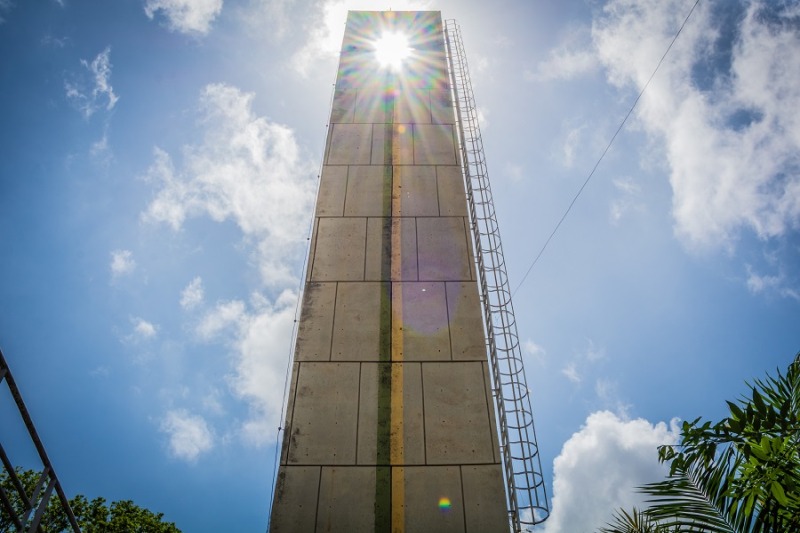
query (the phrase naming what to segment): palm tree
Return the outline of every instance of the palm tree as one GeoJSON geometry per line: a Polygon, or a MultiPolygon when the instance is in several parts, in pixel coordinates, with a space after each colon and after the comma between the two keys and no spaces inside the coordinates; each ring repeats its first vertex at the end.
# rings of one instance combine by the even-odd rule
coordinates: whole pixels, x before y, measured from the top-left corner
{"type": "Polygon", "coordinates": [[[640,487],[641,492],[650,496],[648,509],[616,512],[613,522],[600,529],[600,533],[671,533],[675,532],[736,533],[800,532],[800,352],[784,373],[748,384],[750,394],[728,404],[731,415],[716,424],[699,419],[684,423],[681,429],[681,444],[662,446],[658,449],[660,462],[670,463],[670,472],[665,480],[640,487]]]}

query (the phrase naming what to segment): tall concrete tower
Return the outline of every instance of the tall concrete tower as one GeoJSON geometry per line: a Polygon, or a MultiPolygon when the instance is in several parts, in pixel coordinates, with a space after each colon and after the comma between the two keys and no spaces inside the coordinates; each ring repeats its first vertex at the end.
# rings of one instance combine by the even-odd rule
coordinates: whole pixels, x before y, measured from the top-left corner
{"type": "Polygon", "coordinates": [[[504,482],[472,240],[441,16],[438,12],[349,12],[329,125],[292,373],[280,467],[271,518],[272,532],[465,532],[510,531],[504,482]],[[407,56],[400,65],[375,53],[384,41],[407,56]]]}

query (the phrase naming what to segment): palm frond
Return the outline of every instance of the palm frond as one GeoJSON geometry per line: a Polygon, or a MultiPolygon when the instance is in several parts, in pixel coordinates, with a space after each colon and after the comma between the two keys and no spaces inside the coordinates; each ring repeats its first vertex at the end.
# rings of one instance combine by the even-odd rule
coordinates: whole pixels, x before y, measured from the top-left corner
{"type": "Polygon", "coordinates": [[[683,531],[692,531],[710,533],[741,533],[748,532],[752,521],[746,510],[746,503],[729,497],[729,483],[733,472],[738,468],[741,458],[736,455],[733,448],[729,447],[722,452],[717,460],[710,464],[691,464],[685,469],[681,468],[663,481],[644,485],[640,490],[651,497],[648,501],[650,507],[645,511],[648,516],[662,524],[683,531]]]}
{"type": "Polygon", "coordinates": [[[667,529],[663,528],[655,521],[648,517],[646,513],[633,508],[630,514],[624,509],[617,510],[614,515],[614,520],[598,530],[598,533],[670,533],[667,529]]]}

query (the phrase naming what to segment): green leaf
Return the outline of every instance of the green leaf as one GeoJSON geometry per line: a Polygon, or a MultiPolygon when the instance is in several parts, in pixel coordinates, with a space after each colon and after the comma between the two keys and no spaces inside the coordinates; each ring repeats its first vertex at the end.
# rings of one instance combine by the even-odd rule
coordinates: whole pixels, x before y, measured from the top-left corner
{"type": "Polygon", "coordinates": [[[778,481],[773,481],[770,486],[771,492],[773,496],[781,505],[785,506],[789,505],[789,501],[785,494],[784,489],[778,481]]]}
{"type": "Polygon", "coordinates": [[[750,446],[750,450],[753,456],[762,461],[767,461],[769,456],[768,455],[761,446],[754,444],[750,446]]]}
{"type": "Polygon", "coordinates": [[[754,388],[753,391],[753,401],[755,405],[757,411],[762,417],[766,411],[766,406],[762,396],[759,394],[758,390],[754,388]]]}
{"type": "Polygon", "coordinates": [[[748,516],[752,513],[753,508],[755,500],[755,494],[751,492],[747,499],[744,511],[744,514],[748,516]]]}
{"type": "Polygon", "coordinates": [[[731,414],[732,414],[732,418],[738,421],[744,418],[744,413],[734,402],[726,401],[729,407],[731,414]]]}

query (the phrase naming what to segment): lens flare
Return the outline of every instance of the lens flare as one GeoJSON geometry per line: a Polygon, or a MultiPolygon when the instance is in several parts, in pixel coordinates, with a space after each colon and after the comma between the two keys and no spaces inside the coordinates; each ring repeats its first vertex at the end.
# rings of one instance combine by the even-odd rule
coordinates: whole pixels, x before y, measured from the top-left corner
{"type": "Polygon", "coordinates": [[[445,512],[450,510],[451,506],[451,502],[449,498],[445,497],[440,497],[438,505],[440,510],[445,512]]]}
{"type": "Polygon", "coordinates": [[[401,68],[404,60],[411,54],[408,37],[401,33],[388,32],[384,34],[373,43],[375,51],[375,56],[378,62],[381,66],[395,71],[401,68]]]}

